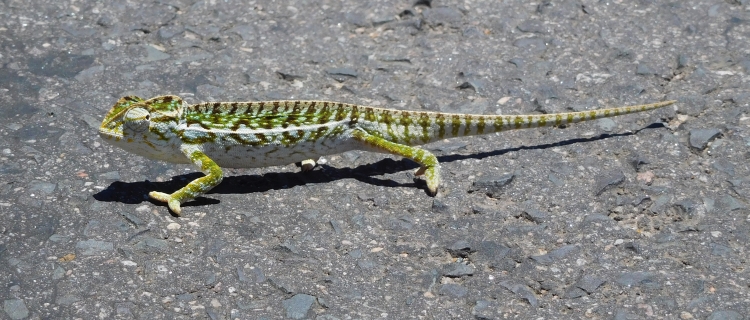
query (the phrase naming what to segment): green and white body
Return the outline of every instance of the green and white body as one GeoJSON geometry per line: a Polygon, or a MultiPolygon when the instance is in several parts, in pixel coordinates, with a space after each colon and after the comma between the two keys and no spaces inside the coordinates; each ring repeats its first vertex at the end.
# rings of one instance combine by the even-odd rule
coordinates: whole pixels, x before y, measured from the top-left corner
{"type": "Polygon", "coordinates": [[[506,130],[554,126],[650,110],[670,105],[676,101],[667,101],[652,104],[568,113],[529,115],[477,115],[395,110],[324,101],[215,102],[189,105],[177,96],[161,96],[146,100],[132,95],[120,99],[105,116],[99,131],[104,140],[127,151],[152,159],[176,163],[192,163],[205,174],[174,193],[149,192],[151,198],[168,203],[169,208],[176,214],[181,214],[180,204],[207,192],[222,181],[223,175],[221,168],[244,168],[263,167],[302,162],[308,170],[318,157],[353,150],[361,150],[395,154],[411,159],[420,165],[417,175],[424,174],[429,192],[436,194],[440,180],[440,168],[437,158],[431,153],[416,146],[448,138],[495,133],[506,130]]]}

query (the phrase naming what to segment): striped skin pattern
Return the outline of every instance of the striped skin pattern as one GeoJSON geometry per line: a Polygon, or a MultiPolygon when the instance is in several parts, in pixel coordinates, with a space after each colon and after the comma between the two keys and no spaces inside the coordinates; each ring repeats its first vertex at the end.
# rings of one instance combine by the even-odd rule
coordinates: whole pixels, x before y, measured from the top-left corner
{"type": "Polygon", "coordinates": [[[189,105],[179,97],[167,95],[146,100],[133,96],[122,97],[104,117],[99,133],[104,140],[127,151],[152,159],[175,163],[192,163],[206,175],[171,194],[153,191],[148,194],[153,199],[167,203],[170,209],[178,216],[181,212],[180,204],[193,199],[219,184],[224,176],[221,168],[248,168],[281,165],[303,161],[303,169],[310,169],[320,156],[339,153],[351,150],[361,150],[394,154],[411,159],[420,165],[416,175],[424,175],[429,193],[436,194],[440,180],[440,168],[437,158],[430,152],[415,146],[448,138],[495,133],[506,130],[554,126],[651,110],[672,104],[676,101],[666,101],[652,104],[568,113],[529,115],[477,115],[395,110],[324,101],[281,101],[204,103],[189,105]]]}

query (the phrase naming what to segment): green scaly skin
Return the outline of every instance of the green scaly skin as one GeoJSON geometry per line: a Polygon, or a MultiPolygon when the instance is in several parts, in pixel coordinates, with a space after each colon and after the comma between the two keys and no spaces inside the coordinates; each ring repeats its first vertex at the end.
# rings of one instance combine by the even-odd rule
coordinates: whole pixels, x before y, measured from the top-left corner
{"type": "Polygon", "coordinates": [[[177,215],[181,214],[181,204],[207,192],[223,180],[222,167],[233,168],[264,167],[299,162],[303,162],[303,171],[311,169],[317,157],[353,150],[362,150],[393,154],[411,159],[421,165],[416,174],[425,176],[428,192],[436,195],[440,182],[440,165],[435,155],[416,146],[448,138],[486,134],[515,129],[556,126],[650,110],[670,105],[677,101],[667,101],[651,104],[577,112],[535,115],[477,115],[395,110],[324,101],[281,101],[204,103],[189,105],[177,96],[161,96],[146,100],[132,95],[120,99],[104,117],[99,133],[104,140],[127,151],[152,159],[176,163],[191,163],[206,175],[171,194],[153,191],[148,194],[153,199],[167,203],[170,209],[177,215]]]}

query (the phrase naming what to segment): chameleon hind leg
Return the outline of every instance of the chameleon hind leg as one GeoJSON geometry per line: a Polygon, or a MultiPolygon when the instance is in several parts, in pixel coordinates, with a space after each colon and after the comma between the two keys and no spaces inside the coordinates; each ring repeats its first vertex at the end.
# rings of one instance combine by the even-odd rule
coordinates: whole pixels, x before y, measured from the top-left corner
{"type": "Polygon", "coordinates": [[[202,194],[206,193],[220,183],[223,178],[223,172],[219,166],[205,154],[193,146],[182,147],[182,151],[199,170],[206,175],[192,181],[187,185],[171,194],[153,191],[148,194],[152,199],[167,203],[170,210],[179,216],[181,213],[181,204],[191,200],[202,194]]]}
{"type": "Polygon", "coordinates": [[[436,195],[440,181],[440,165],[435,155],[426,150],[419,148],[392,142],[360,130],[354,130],[351,135],[355,140],[365,145],[367,150],[398,155],[412,160],[418,163],[421,167],[417,170],[416,175],[420,175],[424,174],[428,190],[431,195],[436,195]]]}
{"type": "Polygon", "coordinates": [[[307,159],[302,161],[301,162],[301,171],[303,172],[307,172],[311,171],[315,167],[317,160],[311,159],[307,159]]]}

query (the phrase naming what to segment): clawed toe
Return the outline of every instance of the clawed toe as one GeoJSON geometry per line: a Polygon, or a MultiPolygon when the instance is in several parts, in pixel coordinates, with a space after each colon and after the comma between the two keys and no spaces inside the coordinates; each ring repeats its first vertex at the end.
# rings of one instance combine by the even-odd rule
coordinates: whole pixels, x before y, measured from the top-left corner
{"type": "Polygon", "coordinates": [[[172,212],[179,216],[181,215],[181,202],[173,197],[172,195],[160,192],[153,191],[149,193],[149,197],[155,200],[162,202],[166,202],[168,206],[172,212]]]}

